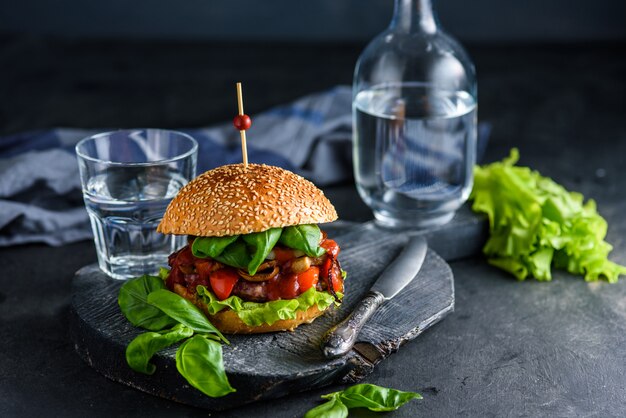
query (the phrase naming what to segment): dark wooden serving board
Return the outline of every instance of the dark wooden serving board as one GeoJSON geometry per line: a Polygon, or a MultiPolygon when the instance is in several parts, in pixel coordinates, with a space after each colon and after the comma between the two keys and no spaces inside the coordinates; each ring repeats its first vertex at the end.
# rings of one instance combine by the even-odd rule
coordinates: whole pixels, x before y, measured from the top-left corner
{"type": "Polygon", "coordinates": [[[367,291],[382,271],[396,256],[408,240],[406,233],[379,231],[371,224],[356,224],[341,223],[324,228],[341,246],[340,260],[348,275],[344,302],[340,308],[327,313],[310,324],[300,326],[295,331],[248,336],[230,335],[231,346],[224,345],[224,363],[230,382],[237,392],[221,398],[209,398],[193,388],[178,374],[175,365],[175,347],[163,351],[152,359],[158,370],[151,377],[132,371],[126,363],[124,354],[126,345],[142,331],[131,326],[122,315],[117,304],[117,295],[122,282],[110,278],[101,272],[95,264],[79,269],[74,279],[70,330],[77,352],[90,365],[109,378],[152,394],[187,404],[214,410],[224,409],[262,399],[276,398],[288,394],[331,384],[356,382],[371,372],[374,366],[452,311],[454,306],[454,288],[452,272],[446,262],[432,250],[428,251],[423,267],[415,280],[397,296],[383,305],[365,326],[354,349],[345,357],[331,361],[323,358],[319,349],[321,337],[334,324],[344,318],[367,291]]]}

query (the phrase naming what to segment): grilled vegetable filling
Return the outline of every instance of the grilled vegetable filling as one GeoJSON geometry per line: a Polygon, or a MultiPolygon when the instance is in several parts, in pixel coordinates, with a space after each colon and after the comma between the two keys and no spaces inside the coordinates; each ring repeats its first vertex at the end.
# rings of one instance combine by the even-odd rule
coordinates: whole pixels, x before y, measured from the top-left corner
{"type": "MultiPolygon", "coordinates": [[[[341,267],[337,259],[340,248],[334,240],[327,238],[326,234],[320,231],[318,243],[311,248],[295,249],[283,244],[291,242],[289,236],[284,240],[286,227],[274,241],[272,249],[267,251],[268,244],[263,250],[258,249],[264,244],[251,248],[260,238],[250,239],[250,235],[212,239],[201,237],[190,237],[188,245],[169,256],[168,262],[171,268],[165,284],[173,292],[175,285],[185,286],[191,293],[196,293],[196,286],[201,285],[212,291],[220,301],[234,295],[246,301],[265,302],[281,299],[294,299],[311,288],[330,293],[339,301],[337,294],[343,292],[343,280],[341,267]]],[[[291,233],[300,233],[295,228],[291,233]]]]}

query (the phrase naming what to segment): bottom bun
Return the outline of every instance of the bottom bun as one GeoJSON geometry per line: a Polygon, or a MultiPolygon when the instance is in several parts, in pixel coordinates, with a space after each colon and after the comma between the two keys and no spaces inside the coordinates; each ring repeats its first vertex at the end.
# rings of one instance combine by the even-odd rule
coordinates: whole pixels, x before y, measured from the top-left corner
{"type": "Polygon", "coordinates": [[[174,291],[181,296],[191,301],[205,313],[212,324],[223,333],[230,334],[242,334],[263,333],[281,331],[292,331],[301,324],[306,323],[311,323],[314,319],[323,314],[326,310],[319,310],[316,304],[304,311],[297,311],[294,319],[279,320],[270,325],[266,324],[262,324],[257,326],[252,326],[245,324],[233,310],[227,308],[213,315],[208,313],[206,304],[195,294],[185,287],[177,284],[174,287],[174,291]]]}
{"type": "Polygon", "coordinates": [[[239,334],[264,333],[278,331],[292,331],[302,323],[310,323],[316,318],[324,313],[324,311],[320,311],[315,304],[305,311],[297,311],[295,319],[279,320],[270,325],[264,323],[257,326],[251,326],[244,323],[232,309],[226,309],[221,311],[214,315],[208,315],[209,318],[213,325],[217,327],[221,332],[229,334],[239,334]]]}

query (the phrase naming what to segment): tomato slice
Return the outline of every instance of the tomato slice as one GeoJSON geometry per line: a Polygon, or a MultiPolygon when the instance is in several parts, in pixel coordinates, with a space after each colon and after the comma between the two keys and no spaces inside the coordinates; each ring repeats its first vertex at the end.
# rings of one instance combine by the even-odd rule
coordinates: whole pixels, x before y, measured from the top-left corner
{"type": "Polygon", "coordinates": [[[279,285],[280,289],[280,293],[281,299],[292,299],[298,297],[299,284],[298,279],[296,274],[289,274],[281,279],[279,285]]]}
{"type": "Polygon", "coordinates": [[[209,277],[212,290],[219,300],[223,300],[229,297],[235,285],[239,278],[239,276],[234,270],[227,268],[222,268],[211,273],[209,277]]]}
{"type": "Polygon", "coordinates": [[[305,271],[297,275],[297,279],[299,286],[300,293],[306,292],[309,289],[317,284],[319,279],[319,267],[313,266],[305,271]]]}

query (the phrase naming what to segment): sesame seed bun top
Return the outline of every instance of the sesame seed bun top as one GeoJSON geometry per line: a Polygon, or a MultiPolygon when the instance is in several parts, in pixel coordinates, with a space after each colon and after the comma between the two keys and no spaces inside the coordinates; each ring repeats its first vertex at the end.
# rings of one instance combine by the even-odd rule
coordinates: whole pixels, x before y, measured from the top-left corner
{"type": "Polygon", "coordinates": [[[335,209],[319,188],[309,181],[287,170],[274,166],[251,164],[245,169],[242,163],[217,167],[202,174],[183,187],[170,203],[156,231],[167,234],[206,236],[227,236],[259,232],[276,227],[283,227],[302,224],[314,224],[334,221],[338,218],[335,209]]]}

